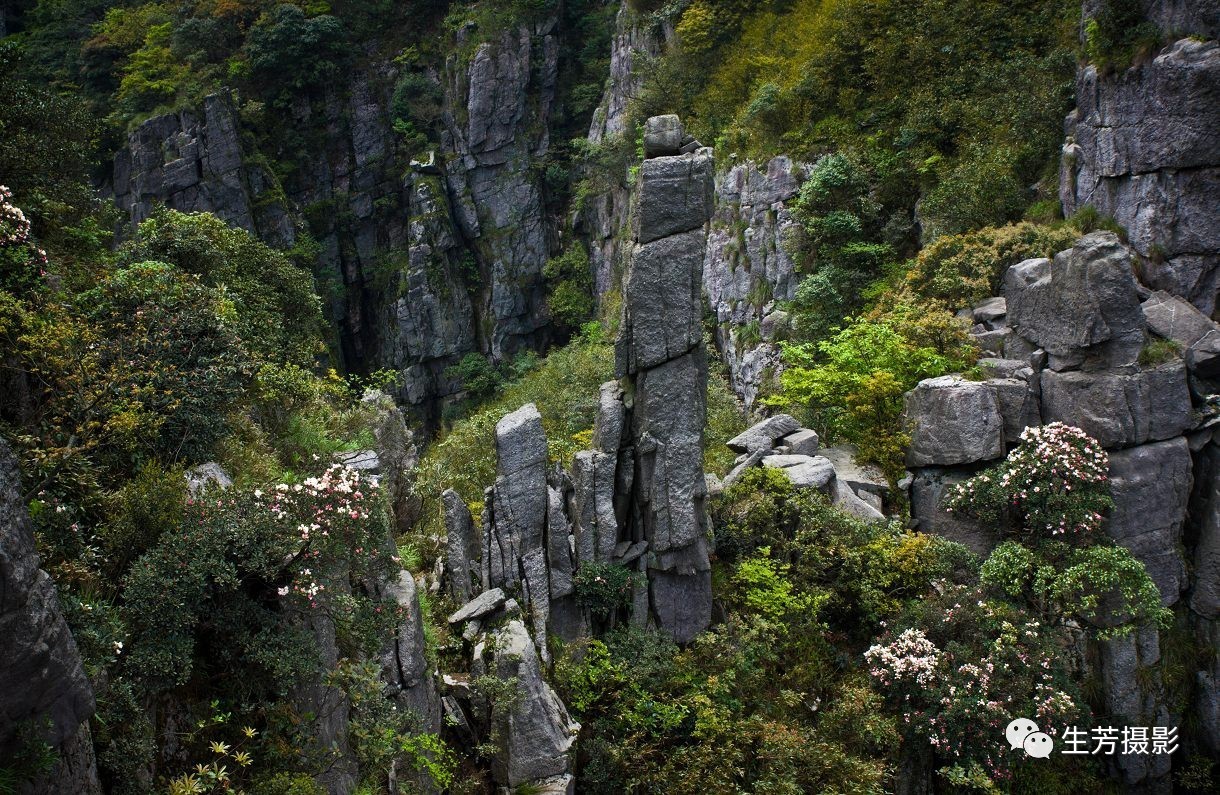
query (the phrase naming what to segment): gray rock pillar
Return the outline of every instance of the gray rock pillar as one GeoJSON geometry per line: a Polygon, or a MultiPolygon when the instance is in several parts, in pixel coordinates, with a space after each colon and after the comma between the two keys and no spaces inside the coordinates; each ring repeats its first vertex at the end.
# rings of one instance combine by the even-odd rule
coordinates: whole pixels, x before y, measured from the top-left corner
{"type": "Polygon", "coordinates": [[[653,156],[643,162],[638,189],[634,243],[624,281],[624,308],[616,352],[616,368],[625,390],[624,402],[631,408],[630,423],[623,436],[624,464],[632,468],[631,504],[622,540],[648,542],[647,566],[651,617],[660,628],[682,643],[691,640],[711,623],[711,592],[705,483],[702,463],[706,407],[707,365],[702,343],[702,267],[706,243],[705,225],[711,217],[714,166],[710,149],[703,148],[680,155],[671,138],[686,146],[684,135],[673,136],[672,125],[650,124],[645,147],[653,156]]]}

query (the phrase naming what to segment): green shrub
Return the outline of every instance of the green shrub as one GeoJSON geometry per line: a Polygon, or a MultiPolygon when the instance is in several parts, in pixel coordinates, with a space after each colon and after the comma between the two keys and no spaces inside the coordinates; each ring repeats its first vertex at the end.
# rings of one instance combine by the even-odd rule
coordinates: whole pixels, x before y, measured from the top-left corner
{"type": "Polygon", "coordinates": [[[227,419],[249,382],[251,365],[242,344],[231,328],[235,310],[223,291],[203,286],[192,276],[161,262],[142,262],[118,271],[76,300],[91,326],[57,355],[67,356],[80,345],[89,366],[60,374],[66,381],[58,398],[69,412],[89,404],[96,418],[86,420],[119,460],[139,460],[147,455],[190,462],[205,460],[228,428],[227,419]]]}
{"type": "Polygon", "coordinates": [[[573,242],[560,256],[550,259],[544,267],[543,274],[549,286],[548,306],[554,319],[563,327],[574,330],[593,317],[596,305],[593,295],[593,279],[588,255],[581,243],[573,242]]]}
{"type": "Polygon", "coordinates": [[[921,380],[970,367],[978,355],[964,325],[948,313],[933,306],[895,305],[889,311],[849,320],[847,327],[821,343],[781,344],[787,366],[780,377],[781,393],[767,397],[767,404],[789,407],[798,412],[828,440],[843,439],[857,445],[862,458],[878,464],[892,477],[901,471],[905,437],[901,422],[903,395],[921,380]]]}
{"type": "Polygon", "coordinates": [[[916,258],[903,286],[905,294],[939,301],[953,309],[970,307],[991,296],[997,295],[1008,268],[1026,259],[1053,256],[1056,252],[1070,247],[1078,237],[1074,229],[1063,227],[1049,227],[1024,222],[1000,227],[993,227],[963,234],[942,236],[922,250],[916,258]]]}
{"type": "Polygon", "coordinates": [[[597,620],[602,621],[631,606],[632,593],[637,579],[631,571],[624,566],[612,563],[583,562],[573,579],[577,603],[597,620]]]}
{"type": "Polygon", "coordinates": [[[182,213],[170,210],[159,213],[140,224],[132,241],[123,248],[122,257],[128,262],[148,259],[168,262],[197,277],[208,286],[224,288],[236,311],[235,326],[247,349],[264,361],[292,363],[304,367],[312,366],[320,349],[324,325],[311,274],[245,230],[234,228],[210,213],[182,213]]]}
{"type": "Polygon", "coordinates": [[[332,15],[324,14],[308,18],[300,7],[289,4],[280,4],[258,19],[247,36],[245,47],[253,77],[270,85],[299,90],[317,87],[338,75],[349,51],[346,31],[341,21],[332,15]]]}

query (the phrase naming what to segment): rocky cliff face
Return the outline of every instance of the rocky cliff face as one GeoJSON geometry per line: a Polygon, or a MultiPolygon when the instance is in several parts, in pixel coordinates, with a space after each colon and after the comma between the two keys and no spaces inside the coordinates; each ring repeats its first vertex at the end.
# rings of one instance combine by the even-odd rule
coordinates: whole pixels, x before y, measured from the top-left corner
{"type": "Polygon", "coordinates": [[[715,319],[715,341],[727,367],[734,392],[751,408],[762,384],[778,373],[781,364],[777,344],[787,331],[787,313],[779,309],[779,303],[793,299],[798,281],[787,245],[788,236],[796,224],[786,206],[796,195],[808,169],[781,155],[762,165],[746,161],[717,176],[715,194],[716,203],[703,268],[703,279],[708,302],[715,319]]]}
{"type": "MultiPolygon", "coordinates": [[[[1193,629],[1199,648],[1214,649],[1216,633],[1212,594],[1217,590],[1213,515],[1217,501],[1216,461],[1220,459],[1215,433],[1212,339],[1220,339],[1220,326],[1182,298],[1149,290],[1135,279],[1132,265],[1137,255],[1110,233],[1093,233],[1051,259],[1028,260],[1011,267],[1004,281],[1002,301],[992,300],[974,313],[989,318],[974,329],[995,354],[979,361],[987,378],[975,382],[951,375],[923,381],[905,399],[912,441],[909,453],[911,515],[918,528],[954,539],[985,555],[1001,541],[1000,530],[955,517],[942,508],[944,492],[1012,449],[1022,429],[1056,421],[1079,427],[1108,448],[1113,506],[1104,529],[1143,563],[1160,591],[1163,605],[1174,608],[1193,629]],[[1174,342],[1181,354],[1161,363],[1149,363],[1140,353],[1156,337],[1174,342]]],[[[1130,636],[1102,642],[1097,651],[1108,716],[1138,725],[1186,725],[1191,719],[1172,710],[1162,678],[1162,639],[1154,629],[1147,629],[1130,636]]],[[[1187,709],[1202,728],[1198,740],[1207,747],[1216,748],[1216,672],[1211,663],[1192,672],[1197,691],[1187,709]]],[[[1168,792],[1169,761],[1154,757],[1120,756],[1114,763],[1126,786],[1168,792]]]]}
{"type": "Polygon", "coordinates": [[[182,211],[209,211],[277,246],[315,250],[319,284],[338,334],[344,368],[358,373],[388,366],[403,375],[398,398],[428,425],[436,419],[444,399],[462,388],[442,374],[463,355],[477,350],[499,360],[525,348],[544,348],[551,336],[541,269],[554,249],[555,232],[546,209],[540,164],[549,150],[549,119],[557,85],[558,39],[553,19],[483,35],[466,28],[457,34],[456,51],[433,75],[444,95],[439,150],[408,165],[389,117],[390,95],[400,67],[376,62],[312,102],[302,96],[292,103],[286,124],[314,135],[316,152],[281,182],[267,165],[271,159],[294,157],[274,141],[258,143],[227,92],[208,97],[198,112],[183,112],[152,118],[133,131],[115,159],[111,186],[118,204],[136,224],[162,205],[182,211]]]}
{"type": "Polygon", "coordinates": [[[1213,4],[1185,2],[1145,2],[1148,17],[1167,35],[1182,37],[1148,61],[1114,73],[1101,74],[1095,66],[1082,67],[1077,76],[1077,108],[1069,115],[1061,174],[1060,194],[1066,215],[1088,205],[1111,217],[1128,230],[1143,283],[1188,299],[1206,314],[1215,315],[1220,284],[1220,233],[1215,222],[1215,209],[1220,203],[1220,44],[1216,40],[1219,15],[1213,4]]]}
{"type": "Polygon", "coordinates": [[[0,638],[0,670],[4,675],[0,695],[0,759],[15,759],[43,742],[56,749],[56,763],[50,770],[38,771],[35,780],[20,783],[22,795],[50,795],[69,792],[91,795],[100,793],[88,721],[94,710],[93,691],[70,631],[60,611],[55,586],[48,574],[40,569],[31,524],[23,500],[16,463],[6,443],[0,440],[0,638]]]}

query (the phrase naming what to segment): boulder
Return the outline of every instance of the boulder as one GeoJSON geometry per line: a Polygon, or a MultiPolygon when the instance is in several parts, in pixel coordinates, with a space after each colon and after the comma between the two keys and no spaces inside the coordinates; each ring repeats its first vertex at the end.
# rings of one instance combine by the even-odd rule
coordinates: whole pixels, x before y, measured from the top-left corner
{"type": "Polygon", "coordinates": [[[802,429],[796,432],[783,437],[781,443],[787,447],[792,454],[812,456],[818,453],[820,441],[817,433],[810,429],[802,429]]]}
{"type": "Polygon", "coordinates": [[[1042,420],[1048,423],[1058,421],[1079,427],[1107,448],[1126,447],[1174,437],[1181,434],[1192,425],[1191,403],[1184,364],[1179,361],[1133,373],[1099,372],[1057,372],[1047,369],[1041,375],[1042,420]]]}
{"type": "Polygon", "coordinates": [[[459,624],[464,622],[483,618],[494,613],[504,606],[507,597],[501,588],[494,588],[481,593],[454,613],[449,616],[447,620],[449,624],[459,624]]]}
{"type": "Polygon", "coordinates": [[[1006,300],[1002,297],[992,297],[975,306],[971,313],[972,323],[981,324],[991,330],[999,327],[1007,314],[1006,300]]]}
{"type": "Polygon", "coordinates": [[[822,490],[826,490],[835,478],[835,469],[828,459],[822,456],[792,455],[773,455],[764,457],[761,462],[764,467],[780,469],[795,486],[822,490]]]}
{"type": "Polygon", "coordinates": [[[1104,369],[1134,365],[1144,344],[1144,318],[1139,303],[1129,250],[1113,233],[1099,232],[1084,236],[1070,249],[1057,253],[1053,259],[1030,259],[1012,266],[1005,275],[1003,290],[1008,310],[1007,320],[1017,334],[1046,351],[1052,358],[1052,367],[1082,366],[1088,369],[1104,369]]]}
{"type": "Polygon", "coordinates": [[[829,483],[829,494],[832,504],[849,514],[865,521],[881,521],[886,518],[881,511],[861,498],[845,483],[836,478],[829,483]]]}
{"type": "Polygon", "coordinates": [[[913,467],[962,464],[995,459],[1003,456],[1003,420],[995,390],[983,383],[968,381],[955,374],[924,380],[904,396],[904,412],[910,427],[911,442],[907,455],[907,464],[913,467]]]}
{"type": "Polygon", "coordinates": [[[762,420],[731,439],[726,443],[729,448],[739,453],[752,453],[756,451],[768,451],[775,446],[778,440],[802,430],[796,419],[786,414],[779,414],[762,420]]]}
{"type": "Polygon", "coordinates": [[[643,137],[645,158],[677,155],[682,147],[685,137],[685,130],[679,116],[672,114],[649,117],[645,123],[643,137]]]}
{"type": "Polygon", "coordinates": [[[1192,485],[1192,461],[1186,440],[1180,437],[1174,439],[1110,453],[1110,483],[1114,506],[1107,518],[1105,528],[1109,536],[1132,552],[1145,566],[1161,593],[1165,606],[1175,605],[1186,586],[1186,568],[1181,554],[1182,532],[1192,485]]]}
{"type": "Polygon", "coordinates": [[[1033,375],[1033,369],[1028,360],[986,357],[977,360],[976,365],[986,378],[1012,379],[1014,378],[1026,381],[1033,375]]]}
{"type": "MultiPolygon", "coordinates": [[[[645,160],[641,166],[636,220],[637,226],[637,242],[643,244],[678,233],[701,229],[711,216],[713,207],[713,178],[714,164],[709,150],[705,149],[693,153],[671,157],[661,157],[645,160]]],[[[698,252],[701,261],[703,252],[701,243],[698,252]]]]}
{"type": "Polygon", "coordinates": [[[830,461],[833,466],[838,480],[845,483],[862,497],[867,493],[883,499],[890,491],[888,480],[882,471],[874,465],[859,462],[857,458],[858,451],[854,445],[841,444],[822,449],[820,454],[830,461]]]}
{"type": "Polygon", "coordinates": [[[523,623],[519,620],[511,620],[495,634],[492,675],[506,682],[515,681],[517,694],[510,702],[490,704],[490,715],[498,748],[493,763],[493,774],[499,783],[513,790],[572,773],[573,765],[570,753],[580,727],[569,715],[563,703],[544,679],[538,653],[523,623]]]}
{"type": "Polygon", "coordinates": [[[192,497],[197,497],[205,491],[212,488],[227,489],[231,487],[233,483],[231,478],[221,465],[215,462],[207,462],[191,468],[185,474],[188,491],[192,497]]]}
{"type": "Polygon", "coordinates": [[[1163,291],[1156,291],[1146,300],[1142,307],[1150,330],[1161,337],[1175,342],[1183,350],[1186,363],[1192,374],[1202,378],[1213,379],[1220,376],[1220,326],[1183,299],[1163,291]]]}

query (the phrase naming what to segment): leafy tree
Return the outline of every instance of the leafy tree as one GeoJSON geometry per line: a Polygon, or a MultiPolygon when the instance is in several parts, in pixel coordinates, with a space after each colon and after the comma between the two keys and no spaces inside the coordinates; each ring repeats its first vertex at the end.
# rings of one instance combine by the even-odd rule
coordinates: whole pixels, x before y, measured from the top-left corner
{"type": "Polygon", "coordinates": [[[245,46],[253,77],[270,85],[296,90],[313,88],[336,76],[349,51],[349,45],[344,25],[338,18],[325,14],[309,18],[299,6],[281,3],[259,19],[249,32],[245,46]]]}
{"type": "Polygon", "coordinates": [[[211,214],[164,211],[143,222],[136,231],[136,236],[123,250],[122,259],[129,262],[150,259],[165,261],[199,277],[203,283],[225,290],[235,309],[235,327],[245,346],[257,357],[265,361],[310,366],[319,350],[323,327],[319,298],[315,295],[311,274],[288,259],[284,254],[269,247],[245,230],[233,228],[211,214]]]}

